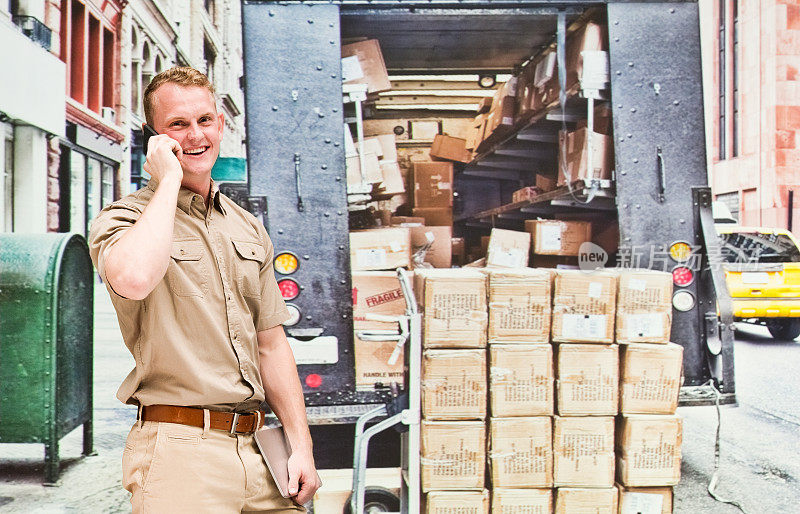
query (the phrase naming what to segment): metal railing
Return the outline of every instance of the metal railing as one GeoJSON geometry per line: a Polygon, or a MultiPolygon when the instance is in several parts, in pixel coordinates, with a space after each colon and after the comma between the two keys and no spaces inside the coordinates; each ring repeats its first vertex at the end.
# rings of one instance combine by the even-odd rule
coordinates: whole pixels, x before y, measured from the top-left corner
{"type": "Polygon", "coordinates": [[[52,31],[45,24],[35,17],[24,15],[15,15],[11,17],[13,21],[20,28],[23,34],[33,41],[39,44],[49,52],[51,47],[52,31]]]}

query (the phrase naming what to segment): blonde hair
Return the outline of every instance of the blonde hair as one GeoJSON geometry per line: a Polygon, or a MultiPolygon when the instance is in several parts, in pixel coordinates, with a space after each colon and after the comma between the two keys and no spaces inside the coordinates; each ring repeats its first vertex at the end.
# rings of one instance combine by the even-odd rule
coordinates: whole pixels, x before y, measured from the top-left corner
{"type": "Polygon", "coordinates": [[[153,120],[153,95],[159,87],[167,83],[172,83],[186,87],[205,87],[213,96],[215,92],[214,87],[206,75],[191,67],[185,67],[177,66],[164,71],[154,76],[145,90],[143,97],[143,104],[146,122],[152,126],[153,120]]]}

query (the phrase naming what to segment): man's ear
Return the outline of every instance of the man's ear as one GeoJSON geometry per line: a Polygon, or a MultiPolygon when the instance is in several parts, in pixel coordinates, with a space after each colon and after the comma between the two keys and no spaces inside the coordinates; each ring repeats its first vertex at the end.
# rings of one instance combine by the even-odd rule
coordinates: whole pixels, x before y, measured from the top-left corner
{"type": "Polygon", "coordinates": [[[224,112],[219,112],[218,117],[220,129],[219,128],[220,137],[222,137],[224,129],[224,112]]]}

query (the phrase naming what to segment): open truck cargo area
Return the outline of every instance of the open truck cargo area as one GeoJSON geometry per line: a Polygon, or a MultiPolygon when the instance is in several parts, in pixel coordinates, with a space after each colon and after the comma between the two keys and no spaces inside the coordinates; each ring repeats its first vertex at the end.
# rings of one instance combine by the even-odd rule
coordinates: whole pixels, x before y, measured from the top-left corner
{"type": "MultiPolygon", "coordinates": [[[[349,230],[370,227],[384,210],[384,226],[420,225],[450,228],[453,243],[442,263],[459,265],[481,256],[481,241],[494,228],[536,234],[536,219],[557,224],[589,223],[605,267],[648,268],[673,273],[671,341],[683,347],[683,404],[709,404],[715,397],[704,386],[712,379],[725,404],[735,402],[733,363],[733,319],[718,255],[706,169],[698,10],[694,2],[479,1],[243,1],[249,197],[251,208],[260,210],[277,255],[294,263],[291,272],[276,265],[278,282],[297,317],[286,330],[295,351],[311,424],[352,423],[358,415],[391,398],[388,370],[370,380],[357,373],[353,305],[357,303],[351,272],[372,262],[357,251],[349,230]],[[450,205],[438,205],[437,196],[421,197],[415,164],[424,161],[447,163],[452,171],[452,184],[436,171],[437,188],[451,188],[450,205]],[[361,61],[361,77],[386,69],[386,81],[358,90],[345,83],[358,52],[351,45],[377,46],[381,62],[361,61]],[[376,141],[367,160],[367,140],[393,134],[395,145],[389,154],[376,141]],[[399,168],[390,192],[385,167],[399,168]],[[378,171],[377,178],[369,179],[366,167],[378,171]],[[485,119],[495,112],[490,130],[485,119]]],[[[581,255],[556,251],[534,253],[526,264],[536,268],[576,265],[581,255]]],[[[400,239],[383,250],[385,256],[404,249],[400,239]]],[[[392,302],[391,287],[380,301],[392,302]]]]}

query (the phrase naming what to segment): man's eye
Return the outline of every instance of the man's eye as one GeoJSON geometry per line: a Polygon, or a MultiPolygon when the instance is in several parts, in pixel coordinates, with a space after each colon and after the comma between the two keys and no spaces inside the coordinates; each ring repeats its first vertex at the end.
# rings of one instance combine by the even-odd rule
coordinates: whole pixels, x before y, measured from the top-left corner
{"type": "Polygon", "coordinates": [[[209,117],[202,117],[200,120],[201,123],[206,123],[211,121],[211,118],[209,117]]]}

